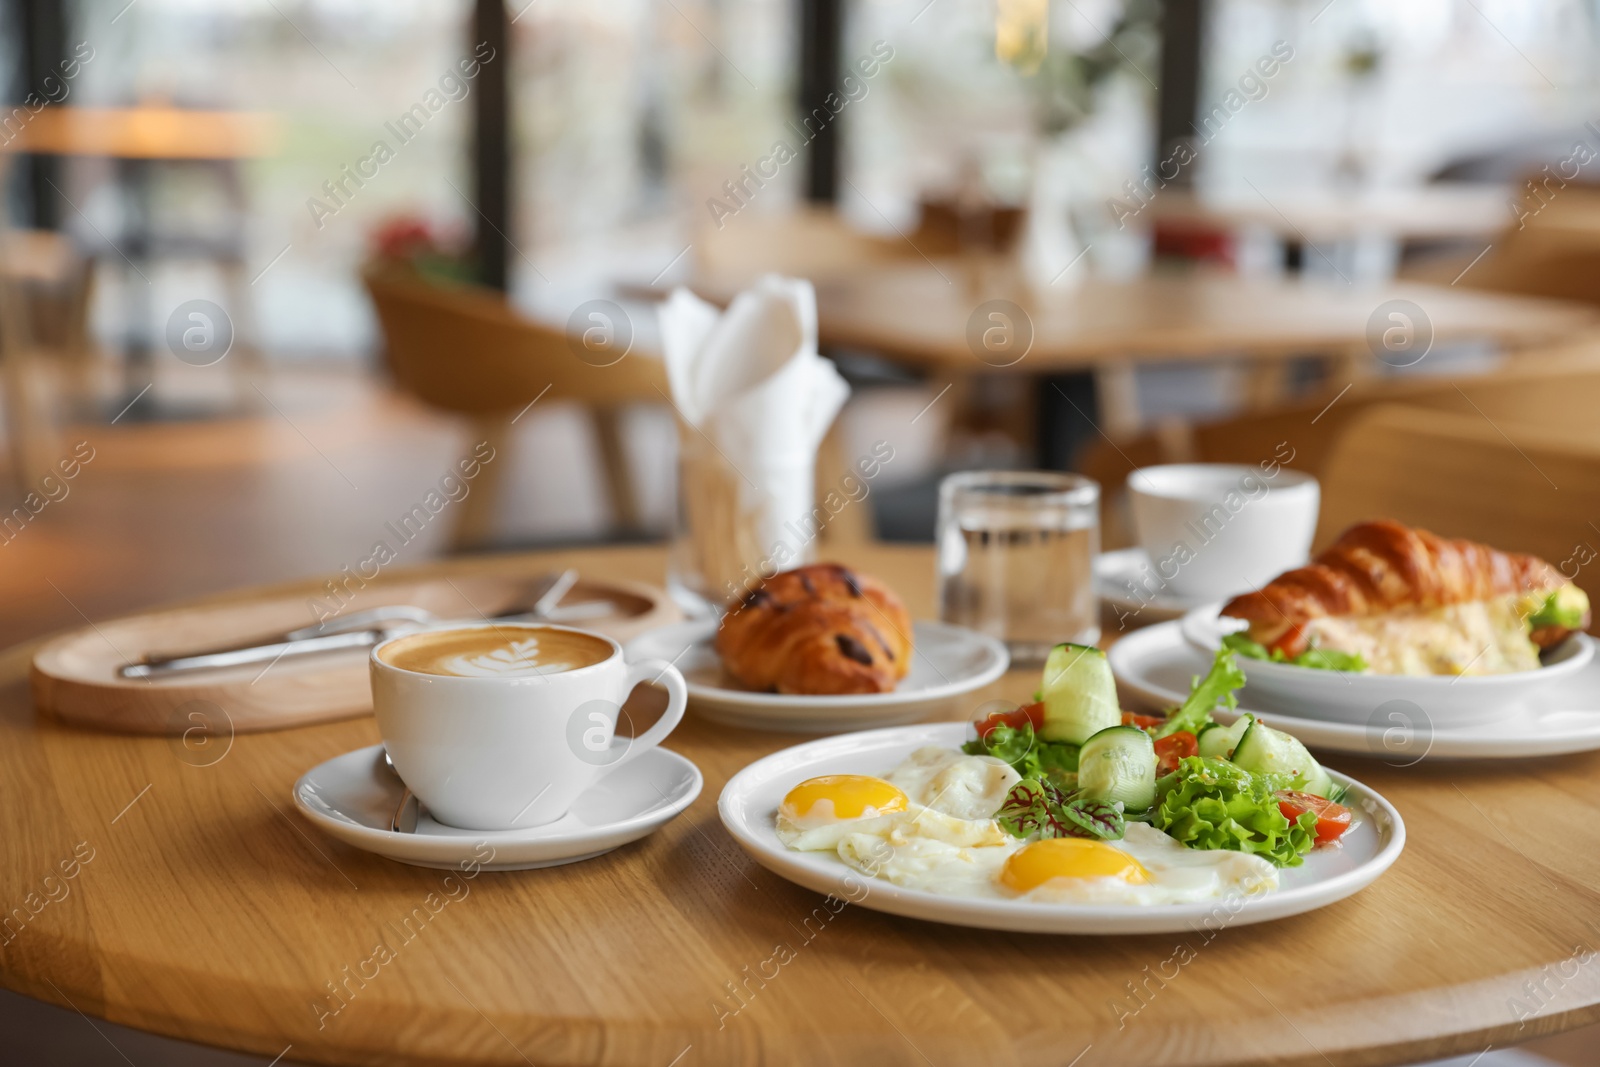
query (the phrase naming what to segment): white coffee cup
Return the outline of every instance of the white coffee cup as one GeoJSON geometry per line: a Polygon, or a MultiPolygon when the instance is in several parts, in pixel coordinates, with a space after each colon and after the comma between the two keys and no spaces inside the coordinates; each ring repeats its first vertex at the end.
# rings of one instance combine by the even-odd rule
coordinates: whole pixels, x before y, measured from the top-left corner
{"type": "MultiPolygon", "coordinates": [[[[407,637],[396,637],[373,648],[369,660],[371,687],[378,729],[398,774],[437,821],[466,830],[508,830],[538,826],[561,818],[586,788],[661,743],[683,719],[687,696],[684,678],[670,662],[654,660],[628,664],[618,642],[588,631],[578,631],[607,643],[612,653],[602,661],[574,669],[534,675],[474,677],[434,674],[400,668],[383,659],[384,650],[407,637]],[[670,698],[661,718],[642,735],[613,744],[622,704],[640,682],[664,685],[670,698]]],[[[451,631],[493,629],[490,625],[451,627],[451,631]]],[[[540,624],[539,629],[572,630],[540,624]]]]}
{"type": "Polygon", "coordinates": [[[1175,594],[1195,598],[1224,598],[1248,591],[1305,562],[1316,530],[1321,490],[1315,477],[1271,463],[1261,466],[1221,464],[1175,464],[1142,468],[1129,475],[1128,490],[1137,538],[1149,556],[1154,580],[1175,594]]]}

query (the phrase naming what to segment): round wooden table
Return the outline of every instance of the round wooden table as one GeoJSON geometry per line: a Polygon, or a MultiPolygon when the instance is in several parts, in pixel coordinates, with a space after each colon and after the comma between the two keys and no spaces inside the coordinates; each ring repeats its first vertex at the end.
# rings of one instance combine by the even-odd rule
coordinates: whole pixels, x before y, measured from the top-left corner
{"type": "MultiPolygon", "coordinates": [[[[1373,887],[1328,909],[1275,923],[1184,935],[1103,938],[1033,937],[926,924],[850,907],[830,916],[819,897],[763,871],[739,851],[716,819],[716,795],[734,770],[801,737],[719,728],[688,718],[667,744],[702,767],[706,790],[685,814],[651,837],[589,862],[539,871],[489,874],[447,885],[447,873],[403,866],[329,840],[296,814],[289,789],[307,767],[378,739],[371,719],[237,737],[223,760],[197,767],[169,739],[96,734],[37,719],[29,703],[26,646],[0,655],[0,803],[6,834],[0,869],[0,982],[13,990],[127,1025],[287,1060],[350,1064],[620,1064],[667,1067],[707,1064],[1041,1064],[1089,1066],[1390,1065],[1510,1043],[1600,1019],[1600,967],[1589,953],[1600,937],[1600,755],[1464,764],[1429,761],[1404,770],[1341,756],[1328,760],[1389,795],[1409,822],[1408,849],[1373,887]],[[419,906],[434,912],[414,939],[374,966],[374,947],[419,906]]],[[[879,547],[856,552],[850,562],[896,586],[916,616],[931,611],[932,549],[879,547]]],[[[608,576],[660,581],[664,550],[632,548],[549,553],[546,559],[608,576]]],[[[1023,696],[1037,684],[1035,671],[1016,671],[972,700],[1023,696]]],[[[505,565],[492,559],[435,565],[428,573],[473,573],[505,565]]]]}

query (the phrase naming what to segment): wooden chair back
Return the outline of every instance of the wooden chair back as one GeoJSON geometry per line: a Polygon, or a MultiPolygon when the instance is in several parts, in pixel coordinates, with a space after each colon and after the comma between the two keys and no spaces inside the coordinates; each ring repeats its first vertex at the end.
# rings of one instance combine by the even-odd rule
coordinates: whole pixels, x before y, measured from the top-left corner
{"type": "Polygon", "coordinates": [[[1518,189],[1514,222],[1494,240],[1487,254],[1458,276],[1460,286],[1524,295],[1564,299],[1600,305],[1600,186],[1562,183],[1537,173],[1518,189]]]}
{"type": "MultiPolygon", "coordinates": [[[[1326,394],[1197,426],[1169,426],[1126,440],[1099,440],[1086,449],[1081,467],[1101,484],[1108,505],[1117,499],[1132,468],[1174,462],[1257,463],[1267,458],[1293,454],[1284,465],[1320,476],[1349,427],[1376,405],[1399,403],[1500,421],[1518,421],[1563,428],[1569,435],[1597,435],[1600,428],[1592,413],[1600,409],[1600,342],[1592,340],[1530,356],[1488,374],[1458,377],[1412,377],[1367,379],[1356,383],[1342,395],[1326,394]]],[[[1125,543],[1130,537],[1121,515],[1109,507],[1104,517],[1108,544],[1125,543]]]]}
{"type": "Polygon", "coordinates": [[[398,386],[430,405],[469,416],[516,412],[548,390],[547,400],[571,400],[597,407],[614,407],[633,402],[662,402],[667,387],[663,363],[651,355],[631,352],[610,366],[595,366],[579,357],[564,331],[521,317],[499,294],[477,288],[440,286],[399,271],[372,270],[363,275],[385,337],[384,359],[398,386]]]}
{"type": "Polygon", "coordinates": [[[1326,545],[1344,528],[1363,519],[1388,517],[1450,537],[1465,537],[1507,550],[1535,553],[1560,568],[1593,598],[1600,597],[1600,530],[1595,527],[1600,497],[1600,434],[1571,435],[1563,427],[1487,419],[1482,415],[1404,405],[1377,405],[1350,422],[1330,456],[1322,476],[1323,498],[1316,545],[1326,545]]]}
{"type": "MultiPolygon", "coordinates": [[[[508,455],[513,423],[532,402],[573,401],[587,406],[594,417],[614,523],[626,533],[639,527],[637,500],[621,436],[620,408],[632,403],[664,403],[669,395],[664,365],[653,355],[630,351],[610,365],[596,365],[581,358],[582,344],[570,343],[565,332],[519,316],[500,295],[476,288],[439,286],[402,271],[374,268],[363,275],[385,338],[384,359],[398,387],[429,405],[473,418],[479,434],[500,453],[508,455]]],[[[451,546],[460,550],[490,543],[506,464],[488,465],[460,511],[451,546]]]]}

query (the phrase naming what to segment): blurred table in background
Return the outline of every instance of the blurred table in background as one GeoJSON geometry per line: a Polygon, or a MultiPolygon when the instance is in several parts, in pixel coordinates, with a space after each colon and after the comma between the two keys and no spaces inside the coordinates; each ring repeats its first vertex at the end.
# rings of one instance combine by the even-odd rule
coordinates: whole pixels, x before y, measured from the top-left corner
{"type": "Polygon", "coordinates": [[[50,107],[39,112],[24,126],[10,147],[14,150],[44,154],[96,156],[121,159],[174,160],[231,160],[265,157],[275,152],[279,134],[276,117],[268,113],[182,109],[163,106],[141,106],[129,108],[50,107]]]}
{"type": "Polygon", "coordinates": [[[1446,240],[1491,237],[1515,222],[1513,189],[1495,184],[1444,183],[1414,187],[1359,190],[1239,190],[1226,193],[1191,192],[1179,189],[1164,189],[1147,205],[1155,221],[1223,228],[1262,228],[1290,241],[1341,241],[1369,234],[1401,240],[1446,240]]]}
{"type": "MultiPolygon", "coordinates": [[[[154,105],[125,108],[47,107],[31,117],[8,148],[34,154],[107,158],[115,161],[117,181],[124,199],[122,229],[115,239],[88,225],[107,248],[93,249],[108,266],[131,269],[134,276],[124,288],[128,333],[125,395],[110,406],[117,412],[148,385],[155,334],[152,284],[144,269],[161,257],[205,258],[219,265],[225,281],[236,352],[230,366],[236,370],[260,369],[253,347],[246,342],[254,336],[246,266],[247,196],[239,169],[240,161],[273,155],[280,137],[276,116],[257,112],[185,109],[154,105]],[[152,169],[162,165],[181,165],[206,171],[216,180],[233,220],[218,232],[163,234],[155,228],[152,169]]],[[[88,221],[65,187],[55,189],[80,220],[88,221]]],[[[147,417],[154,406],[148,402],[139,410],[129,410],[129,418],[147,417]]]]}
{"type": "MultiPolygon", "coordinates": [[[[986,374],[1048,376],[1089,371],[1093,385],[1071,396],[1071,381],[1053,385],[1096,429],[1112,435],[1134,432],[1140,423],[1134,375],[1136,364],[1246,358],[1254,363],[1246,402],[1259,407],[1282,397],[1288,361],[1314,355],[1333,360],[1343,381],[1370,376],[1379,368],[1368,342],[1379,307],[1393,300],[1410,301],[1428,321],[1435,342],[1484,340],[1513,351],[1544,345],[1600,325],[1600,310],[1565,302],[1412,283],[1359,286],[1308,279],[1256,278],[1207,269],[1152,273],[1126,282],[1091,277],[1078,284],[1031,289],[1006,259],[970,259],[904,262],[816,277],[820,339],[824,345],[863,350],[954,385],[958,394],[973,377],[986,374]],[[982,336],[994,326],[1015,331],[1014,348],[986,350],[982,336]]],[[[691,283],[705,298],[724,304],[750,279],[708,275],[691,283]]],[[[1391,324],[1380,314],[1378,333],[1391,324]]]]}

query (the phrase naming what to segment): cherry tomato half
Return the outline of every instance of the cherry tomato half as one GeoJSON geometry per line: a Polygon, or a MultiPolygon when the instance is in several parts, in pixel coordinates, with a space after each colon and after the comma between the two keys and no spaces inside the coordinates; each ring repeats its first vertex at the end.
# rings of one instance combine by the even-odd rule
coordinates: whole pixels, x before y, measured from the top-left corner
{"type": "Polygon", "coordinates": [[[1147,731],[1157,728],[1165,722],[1165,717],[1158,715],[1145,715],[1124,711],[1122,715],[1122,724],[1136,726],[1147,731]]]}
{"type": "Polygon", "coordinates": [[[1315,842],[1320,845],[1337,840],[1351,826],[1351,811],[1346,807],[1316,795],[1294,790],[1282,790],[1273,794],[1278,798],[1280,810],[1290,821],[1295,821],[1301,814],[1310,811],[1316,814],[1315,842]]]}
{"type": "Polygon", "coordinates": [[[1154,747],[1158,760],[1157,775],[1163,775],[1177,769],[1179,761],[1188,756],[1196,755],[1198,746],[1196,735],[1188,731],[1178,731],[1165,737],[1154,740],[1154,747]]]}
{"type": "Polygon", "coordinates": [[[999,726],[1003,725],[1020,730],[1024,724],[1031,724],[1036,732],[1044,725],[1044,706],[1042,701],[1022,706],[1011,712],[991,712],[984,721],[974,724],[978,737],[986,740],[991,732],[999,726]]]}
{"type": "Polygon", "coordinates": [[[1292,626],[1271,645],[1271,649],[1282,652],[1284,656],[1293,659],[1306,651],[1309,643],[1304,624],[1297,624],[1292,626]]]}

